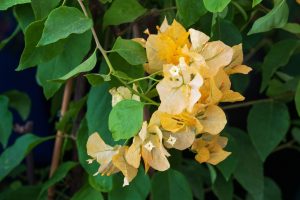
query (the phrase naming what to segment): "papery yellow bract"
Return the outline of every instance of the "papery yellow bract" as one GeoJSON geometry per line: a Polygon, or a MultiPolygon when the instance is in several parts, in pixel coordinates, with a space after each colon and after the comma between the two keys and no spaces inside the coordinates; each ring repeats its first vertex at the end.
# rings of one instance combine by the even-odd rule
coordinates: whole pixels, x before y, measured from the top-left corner
{"type": "Polygon", "coordinates": [[[215,165],[219,163],[228,157],[231,153],[231,152],[224,151],[223,149],[226,145],[228,140],[226,137],[222,137],[218,135],[213,136],[208,134],[204,134],[201,138],[195,140],[194,144],[192,146],[192,150],[196,152],[197,154],[195,157],[196,160],[201,163],[206,162],[215,165]]]}

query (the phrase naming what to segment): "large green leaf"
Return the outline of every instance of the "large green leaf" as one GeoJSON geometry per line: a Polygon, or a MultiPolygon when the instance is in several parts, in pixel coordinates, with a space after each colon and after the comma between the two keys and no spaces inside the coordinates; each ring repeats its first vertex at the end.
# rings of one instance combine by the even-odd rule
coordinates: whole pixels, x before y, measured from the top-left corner
{"type": "Polygon", "coordinates": [[[227,131],[236,138],[237,142],[240,146],[239,150],[241,155],[239,160],[238,165],[234,173],[234,176],[241,185],[257,200],[263,200],[264,185],[263,164],[255,150],[252,144],[248,135],[242,131],[236,128],[231,128],[227,131]]]}
{"type": "Polygon", "coordinates": [[[57,79],[66,74],[77,66],[81,63],[84,57],[90,49],[91,41],[91,36],[92,36],[90,32],[87,32],[83,34],[74,34],[67,38],[63,51],[59,55],[52,59],[48,62],[38,65],[37,75],[38,83],[43,87],[44,93],[47,98],[51,97],[58,91],[62,84],[55,82],[49,80],[57,79]]]}
{"type": "Polygon", "coordinates": [[[69,171],[77,165],[77,163],[72,161],[67,161],[69,162],[62,163],[54,173],[52,177],[45,182],[44,181],[43,186],[41,190],[37,199],[45,199],[46,193],[46,192],[48,189],[49,188],[63,179],[67,175],[69,171]]]}
{"type": "Polygon", "coordinates": [[[89,175],[89,182],[92,187],[98,191],[104,192],[108,192],[112,190],[113,184],[112,176],[100,176],[102,175],[93,176],[93,173],[94,174],[98,171],[99,165],[97,162],[93,162],[92,164],[88,164],[87,159],[89,159],[89,157],[87,154],[86,144],[89,136],[88,132],[87,121],[85,117],[81,123],[79,130],[77,134],[77,138],[76,142],[77,146],[79,161],[81,165],[84,169],[89,175]]]}
{"type": "Polygon", "coordinates": [[[43,142],[50,139],[50,137],[46,138],[41,138],[37,136],[31,134],[27,134],[18,138],[14,144],[6,149],[1,155],[0,158],[0,164],[1,162],[0,169],[0,181],[12,171],[15,167],[19,165],[24,158],[34,147],[43,142]]]}
{"type": "Polygon", "coordinates": [[[233,183],[232,179],[231,179],[227,181],[225,179],[222,175],[222,174],[219,173],[215,182],[212,187],[212,189],[214,193],[218,198],[220,200],[232,200],[233,198],[233,183]]]}
{"type": "Polygon", "coordinates": [[[188,27],[192,25],[197,22],[200,18],[202,16],[205,14],[206,14],[207,10],[205,8],[202,0],[187,0],[189,1],[183,0],[176,0],[177,14],[177,16],[180,22],[186,27],[188,27]]]}
{"type": "Polygon", "coordinates": [[[240,32],[238,28],[231,22],[227,20],[221,19],[223,18],[218,17],[216,23],[213,28],[213,35],[212,40],[220,40],[226,44],[230,46],[236,45],[241,43],[242,41],[242,37],[240,32]]]}
{"type": "Polygon", "coordinates": [[[124,177],[120,174],[118,174],[114,176],[114,187],[112,191],[108,193],[108,200],[121,200],[119,199],[126,200],[143,200],[147,199],[147,197],[150,191],[151,185],[150,180],[147,174],[146,175],[144,171],[141,167],[137,175],[131,183],[130,181],[130,185],[125,187],[122,187],[124,177]]]}
{"type": "Polygon", "coordinates": [[[39,42],[38,41],[38,46],[42,46],[50,44],[58,41],[59,40],[66,38],[70,35],[73,34],[80,34],[85,32],[91,28],[93,24],[92,20],[88,18],[80,11],[77,8],[71,7],[62,6],[52,11],[49,15],[45,23],[45,25],[42,36],[39,42]]]}
{"type": "Polygon", "coordinates": [[[205,6],[208,11],[216,13],[217,12],[222,12],[225,8],[230,2],[232,0],[203,0],[205,6]]]}
{"type": "Polygon", "coordinates": [[[110,144],[114,144],[114,142],[111,134],[108,129],[108,124],[109,114],[112,108],[111,106],[112,102],[112,99],[110,93],[108,92],[109,88],[108,87],[108,83],[105,83],[99,86],[93,87],[92,87],[90,91],[88,96],[87,107],[87,115],[86,115],[89,134],[91,134],[95,132],[98,132],[101,136],[101,137],[106,143],[110,144]]]}
{"type": "Polygon", "coordinates": [[[289,14],[289,10],[286,0],[275,0],[275,5],[273,9],[267,14],[264,16],[256,20],[253,25],[251,29],[248,33],[248,35],[250,35],[256,33],[266,32],[271,30],[275,28],[281,28],[285,26],[287,22],[289,14]]]}
{"type": "MultiPolygon", "coordinates": [[[[265,177],[264,182],[264,200],[282,200],[282,196],[280,188],[271,178],[265,177]]],[[[254,200],[256,199],[251,196],[252,195],[248,195],[246,199],[247,200],[254,200]]]]}
{"type": "Polygon", "coordinates": [[[116,52],[121,56],[130,64],[135,65],[144,64],[147,60],[145,49],[138,43],[134,41],[130,40],[123,39],[120,37],[118,37],[112,49],[113,52],[116,52]]]}
{"type": "Polygon", "coordinates": [[[193,198],[192,192],[190,187],[187,181],[183,175],[179,172],[175,170],[171,169],[168,170],[164,172],[158,172],[153,176],[152,181],[152,191],[151,195],[153,200],[162,200],[160,199],[169,200],[192,200],[193,198]]]}
{"type": "Polygon", "coordinates": [[[262,92],[267,86],[271,78],[277,70],[281,67],[285,66],[288,62],[290,58],[294,53],[294,51],[298,48],[300,44],[299,40],[290,39],[286,39],[286,40],[281,41],[273,45],[271,49],[266,56],[265,55],[264,62],[262,68],[262,83],[260,91],[262,92]]]}
{"type": "Polygon", "coordinates": [[[112,135],[115,141],[117,141],[123,139],[128,139],[132,137],[137,134],[142,126],[143,118],[143,109],[144,105],[141,102],[133,100],[122,100],[114,106],[109,116],[109,129],[112,133],[112,135]]]}
{"type": "Polygon", "coordinates": [[[17,21],[23,32],[24,33],[28,25],[32,23],[35,19],[35,17],[32,9],[31,4],[22,4],[14,7],[13,13],[17,21]]]}
{"type": "Polygon", "coordinates": [[[16,70],[18,71],[26,69],[49,61],[62,52],[63,49],[65,44],[65,40],[59,41],[55,43],[45,46],[37,47],[38,41],[40,40],[44,26],[44,21],[36,21],[32,23],[26,28],[25,35],[25,47],[22,53],[18,68],[16,70]]]}
{"type": "Polygon", "coordinates": [[[39,20],[44,18],[48,16],[48,15],[51,11],[53,9],[59,4],[61,0],[30,0],[33,2],[31,3],[35,16],[36,20],[39,20]]]}
{"type": "Polygon", "coordinates": [[[70,79],[72,77],[76,76],[81,73],[91,71],[95,66],[97,62],[97,58],[96,49],[94,52],[89,58],[79,65],[65,75],[56,80],[60,81],[64,81],[70,79]]]}
{"type": "Polygon", "coordinates": [[[103,196],[102,196],[101,192],[98,191],[94,189],[88,185],[84,186],[76,193],[74,195],[71,199],[72,200],[84,200],[82,199],[91,200],[103,200],[103,196]]]}
{"type": "Polygon", "coordinates": [[[279,143],[283,139],[289,128],[290,120],[288,109],[285,104],[272,102],[270,103],[265,103],[254,105],[250,111],[247,122],[248,123],[247,128],[251,139],[262,161],[264,161],[266,158],[279,143]]]}
{"type": "Polygon", "coordinates": [[[0,5],[0,10],[5,10],[13,6],[20,4],[30,3],[32,1],[30,0],[1,0],[0,5]]]}
{"type": "Polygon", "coordinates": [[[295,103],[297,112],[300,117],[300,80],[297,85],[297,87],[295,97],[295,103]]]}
{"type": "Polygon", "coordinates": [[[118,25],[120,24],[134,21],[137,18],[142,15],[146,12],[146,9],[141,6],[137,0],[125,0],[127,1],[121,0],[114,0],[112,4],[109,9],[105,12],[103,20],[103,26],[105,27],[109,25],[118,25]]]}
{"type": "Polygon", "coordinates": [[[26,93],[21,92],[17,90],[13,90],[6,92],[3,94],[9,98],[9,106],[17,111],[24,121],[27,119],[30,113],[31,105],[31,101],[29,97],[26,93]]]}
{"type": "Polygon", "coordinates": [[[11,113],[8,109],[9,105],[9,98],[6,97],[1,95],[0,98],[0,142],[4,148],[6,147],[9,137],[12,131],[13,124],[13,118],[11,113]]]}

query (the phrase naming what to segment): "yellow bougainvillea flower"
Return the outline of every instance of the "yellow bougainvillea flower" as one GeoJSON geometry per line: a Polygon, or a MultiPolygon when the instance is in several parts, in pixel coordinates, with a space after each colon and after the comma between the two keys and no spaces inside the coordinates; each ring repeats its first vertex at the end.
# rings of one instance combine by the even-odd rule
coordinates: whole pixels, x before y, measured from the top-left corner
{"type": "Polygon", "coordinates": [[[179,65],[164,65],[164,71],[163,69],[164,78],[157,85],[157,89],[161,102],[158,110],[162,112],[173,114],[179,114],[185,110],[192,111],[194,104],[200,99],[201,95],[200,90],[199,90],[203,83],[203,79],[196,69],[187,65],[183,57],[180,57],[179,65]]]}
{"type": "Polygon", "coordinates": [[[247,74],[253,69],[247,66],[242,64],[243,62],[243,57],[242,44],[240,44],[232,47],[233,51],[233,55],[232,60],[230,64],[224,68],[225,72],[230,75],[231,74],[241,73],[242,74],[247,74]]]}
{"type": "Polygon", "coordinates": [[[212,135],[216,135],[220,133],[224,128],[227,122],[225,113],[224,112],[221,108],[215,105],[209,105],[205,110],[197,114],[197,118],[203,127],[202,132],[203,133],[208,133],[212,135]]]}
{"type": "MultiPolygon", "coordinates": [[[[117,88],[113,88],[109,90],[109,91],[112,96],[112,106],[114,106],[119,102],[125,99],[132,99],[138,101],[140,101],[140,97],[138,95],[132,94],[132,93],[127,87],[121,86],[117,88]]],[[[137,88],[135,84],[133,84],[133,88],[136,92],[137,90],[137,88]]]]}
{"type": "Polygon", "coordinates": [[[170,26],[165,19],[161,27],[158,27],[158,34],[150,34],[147,40],[145,45],[148,62],[145,66],[145,70],[150,74],[162,70],[164,64],[170,64],[177,65],[178,63],[179,57],[183,57],[185,56],[182,51],[182,49],[185,45],[189,45],[189,41],[188,38],[189,34],[182,25],[175,20],[173,22],[170,26]]]}
{"type": "Polygon", "coordinates": [[[192,150],[196,152],[197,154],[194,158],[200,163],[206,162],[215,165],[219,163],[228,157],[231,153],[231,152],[224,151],[223,149],[227,144],[228,138],[217,135],[214,136],[209,134],[205,134],[200,138],[195,140],[194,144],[192,146],[192,150]]]}
{"type": "Polygon", "coordinates": [[[103,176],[105,175],[109,176],[120,171],[124,174],[124,181],[123,186],[128,185],[134,178],[137,175],[138,169],[128,164],[125,158],[128,150],[128,146],[118,146],[112,147],[106,144],[101,138],[98,133],[94,133],[88,138],[87,145],[87,152],[90,157],[94,158],[87,161],[91,164],[95,159],[100,165],[98,171],[93,175],[95,176],[99,174],[103,176]]]}
{"type": "Polygon", "coordinates": [[[140,163],[141,157],[143,158],[145,165],[145,169],[147,172],[150,167],[159,171],[163,171],[167,170],[170,166],[168,161],[167,156],[170,156],[163,146],[162,141],[162,133],[158,126],[150,122],[149,127],[147,123],[148,122],[144,122],[142,128],[137,136],[134,137],[132,145],[129,148],[126,157],[127,162],[133,166],[138,167],[140,163]]]}

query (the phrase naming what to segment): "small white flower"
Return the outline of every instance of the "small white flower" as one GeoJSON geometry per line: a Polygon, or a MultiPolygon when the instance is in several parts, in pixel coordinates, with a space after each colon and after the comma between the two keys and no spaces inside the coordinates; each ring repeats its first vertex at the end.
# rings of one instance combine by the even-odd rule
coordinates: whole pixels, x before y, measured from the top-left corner
{"type": "Polygon", "coordinates": [[[175,77],[179,75],[180,69],[179,67],[174,65],[174,66],[171,67],[169,71],[172,77],[175,77]]]}
{"type": "Polygon", "coordinates": [[[145,148],[149,151],[150,151],[155,147],[151,141],[150,141],[144,145],[145,148]]]}
{"type": "Polygon", "coordinates": [[[129,184],[128,179],[125,177],[124,176],[123,187],[130,185],[129,184]]]}
{"type": "Polygon", "coordinates": [[[95,159],[89,159],[87,160],[88,164],[92,164],[94,160],[95,159]]]}
{"type": "Polygon", "coordinates": [[[175,144],[177,140],[176,137],[174,137],[170,135],[167,141],[167,143],[168,143],[172,146],[175,144]]]}

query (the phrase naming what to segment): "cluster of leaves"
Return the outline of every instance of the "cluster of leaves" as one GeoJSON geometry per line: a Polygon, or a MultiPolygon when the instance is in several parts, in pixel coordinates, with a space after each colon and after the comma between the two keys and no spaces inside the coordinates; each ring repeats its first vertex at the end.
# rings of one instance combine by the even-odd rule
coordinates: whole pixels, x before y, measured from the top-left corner
{"type": "MultiPolygon", "coordinates": [[[[37,145],[54,137],[41,138],[31,134],[26,134],[18,138],[12,146],[6,147],[13,126],[11,108],[18,111],[25,121],[30,110],[30,100],[26,95],[16,91],[10,91],[0,96],[0,141],[5,151],[0,156],[0,180],[5,182],[8,186],[2,190],[0,199],[12,199],[21,197],[31,199],[44,199],[48,188],[60,182],[68,175],[71,179],[78,175],[70,175],[73,168],[83,168],[85,172],[80,177],[82,186],[75,194],[70,188],[70,181],[58,187],[56,195],[58,199],[68,198],[77,199],[145,199],[150,195],[152,199],[204,199],[205,195],[212,192],[221,200],[233,199],[233,196],[241,195],[248,199],[280,199],[281,193],[279,188],[273,180],[264,176],[263,165],[269,155],[276,151],[288,146],[299,151],[300,135],[300,86],[298,69],[300,48],[299,2],[292,0],[255,0],[251,1],[241,0],[147,0],[143,1],[131,0],[92,0],[88,1],[76,0],[1,0],[0,11],[13,12],[19,25],[12,35],[0,43],[1,49],[21,31],[24,35],[25,47],[16,70],[21,71],[31,67],[37,67],[37,82],[43,89],[46,98],[52,100],[54,113],[58,110],[57,102],[62,96],[61,87],[75,79],[79,84],[72,88],[75,97],[68,110],[57,124],[56,128],[64,132],[65,143],[60,160],[64,161],[49,180],[43,176],[37,185],[29,186],[18,168],[24,157],[37,145]],[[113,145],[115,142],[107,125],[114,122],[108,119],[112,109],[109,89],[133,82],[144,77],[143,65],[146,61],[146,54],[144,48],[134,41],[126,39],[136,37],[139,32],[149,27],[154,29],[156,24],[163,20],[165,16],[171,21],[175,18],[187,28],[199,29],[215,40],[220,40],[231,46],[243,43],[246,63],[254,68],[253,80],[237,75],[233,76],[233,88],[247,97],[247,88],[262,94],[263,98],[234,105],[224,105],[223,109],[239,109],[246,106],[252,106],[247,117],[247,127],[243,130],[236,128],[228,128],[222,133],[230,139],[226,150],[233,152],[228,159],[216,166],[198,164],[177,152],[172,156],[171,164],[172,168],[165,172],[154,173],[151,178],[140,169],[136,177],[128,187],[122,188],[122,176],[92,176],[98,167],[96,163],[88,165],[87,161],[86,145],[89,135],[98,131],[106,143],[113,145]],[[78,97],[78,90],[83,73],[97,71],[100,64],[100,73],[90,73],[86,77],[91,86],[89,92],[78,97]],[[68,146],[77,149],[78,160],[71,161],[66,152],[71,150],[68,146]],[[240,184],[246,192],[237,194],[234,186],[240,184]],[[108,52],[100,46],[97,35],[101,38],[100,42],[108,52]],[[260,90],[257,83],[261,76],[260,90]],[[86,109],[84,117],[79,116],[86,109]]],[[[151,106],[157,93],[152,87],[152,79],[139,81],[140,87],[146,90],[139,96],[151,106]]],[[[125,128],[123,136],[127,134],[126,130],[138,127],[130,126],[126,118],[118,123],[118,130],[125,128]]],[[[131,115],[139,116],[136,120],[142,123],[142,116],[134,112],[142,113],[142,107],[138,107],[131,115]]]]}

